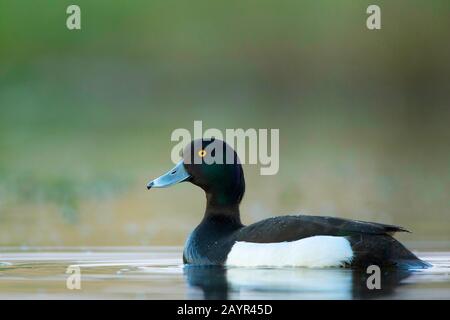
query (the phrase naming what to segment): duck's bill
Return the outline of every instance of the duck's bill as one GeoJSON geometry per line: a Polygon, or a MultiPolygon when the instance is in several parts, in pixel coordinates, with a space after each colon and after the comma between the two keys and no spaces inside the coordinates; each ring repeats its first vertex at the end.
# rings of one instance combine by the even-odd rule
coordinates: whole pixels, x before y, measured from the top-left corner
{"type": "Polygon", "coordinates": [[[191,177],[187,172],[184,167],[182,159],[175,167],[163,175],[156,179],[151,181],[147,185],[147,189],[156,188],[161,188],[168,187],[175,184],[185,181],[191,177]]]}

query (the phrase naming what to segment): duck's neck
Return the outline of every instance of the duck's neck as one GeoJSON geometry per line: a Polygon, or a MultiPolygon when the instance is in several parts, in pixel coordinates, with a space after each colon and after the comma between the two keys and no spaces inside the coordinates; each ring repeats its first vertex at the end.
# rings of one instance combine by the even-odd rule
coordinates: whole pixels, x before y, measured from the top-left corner
{"type": "Polygon", "coordinates": [[[216,193],[208,193],[207,191],[206,195],[207,203],[205,213],[203,220],[219,220],[228,223],[237,225],[242,226],[241,222],[240,217],[239,205],[240,199],[231,198],[224,194],[216,193]]]}

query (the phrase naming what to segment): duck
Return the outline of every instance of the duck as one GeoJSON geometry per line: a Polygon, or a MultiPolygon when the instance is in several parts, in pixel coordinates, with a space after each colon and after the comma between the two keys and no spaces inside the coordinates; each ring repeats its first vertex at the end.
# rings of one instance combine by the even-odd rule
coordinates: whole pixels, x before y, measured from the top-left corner
{"type": "Polygon", "coordinates": [[[401,226],[326,216],[300,215],[286,215],[269,218],[246,226],[241,222],[240,207],[245,191],[245,182],[243,168],[236,152],[226,142],[213,138],[201,138],[189,142],[181,153],[181,159],[171,170],[147,184],[147,189],[164,188],[183,182],[189,182],[202,189],[206,196],[206,208],[200,223],[188,236],[183,251],[183,263],[187,265],[239,267],[294,267],[321,268],[338,267],[360,269],[374,265],[383,268],[420,269],[430,267],[430,264],[420,259],[392,236],[397,232],[410,232],[401,226]]]}

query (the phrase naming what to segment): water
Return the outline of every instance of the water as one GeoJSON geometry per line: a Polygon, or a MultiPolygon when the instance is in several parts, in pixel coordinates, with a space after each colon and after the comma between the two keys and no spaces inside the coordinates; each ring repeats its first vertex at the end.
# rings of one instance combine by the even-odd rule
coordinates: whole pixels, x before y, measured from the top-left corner
{"type": "Polygon", "coordinates": [[[450,252],[417,252],[421,258],[433,264],[431,269],[416,271],[393,271],[384,273],[381,280],[381,290],[368,290],[366,286],[367,274],[346,269],[264,268],[251,268],[184,267],[181,260],[181,247],[127,247],[55,248],[0,248],[0,299],[173,299],[342,299],[450,299],[450,252]],[[67,279],[70,274],[66,273],[68,266],[79,266],[81,273],[81,290],[69,290],[66,285],[67,279]]]}

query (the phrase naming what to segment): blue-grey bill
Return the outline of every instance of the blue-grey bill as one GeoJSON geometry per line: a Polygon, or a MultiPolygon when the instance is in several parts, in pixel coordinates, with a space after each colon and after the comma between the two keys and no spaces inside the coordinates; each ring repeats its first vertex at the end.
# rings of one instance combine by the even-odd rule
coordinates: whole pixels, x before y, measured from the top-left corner
{"type": "Polygon", "coordinates": [[[147,184],[147,189],[156,188],[161,188],[168,187],[177,183],[182,182],[188,179],[190,176],[187,172],[184,167],[183,161],[181,160],[175,167],[163,175],[153,180],[147,184]]]}

